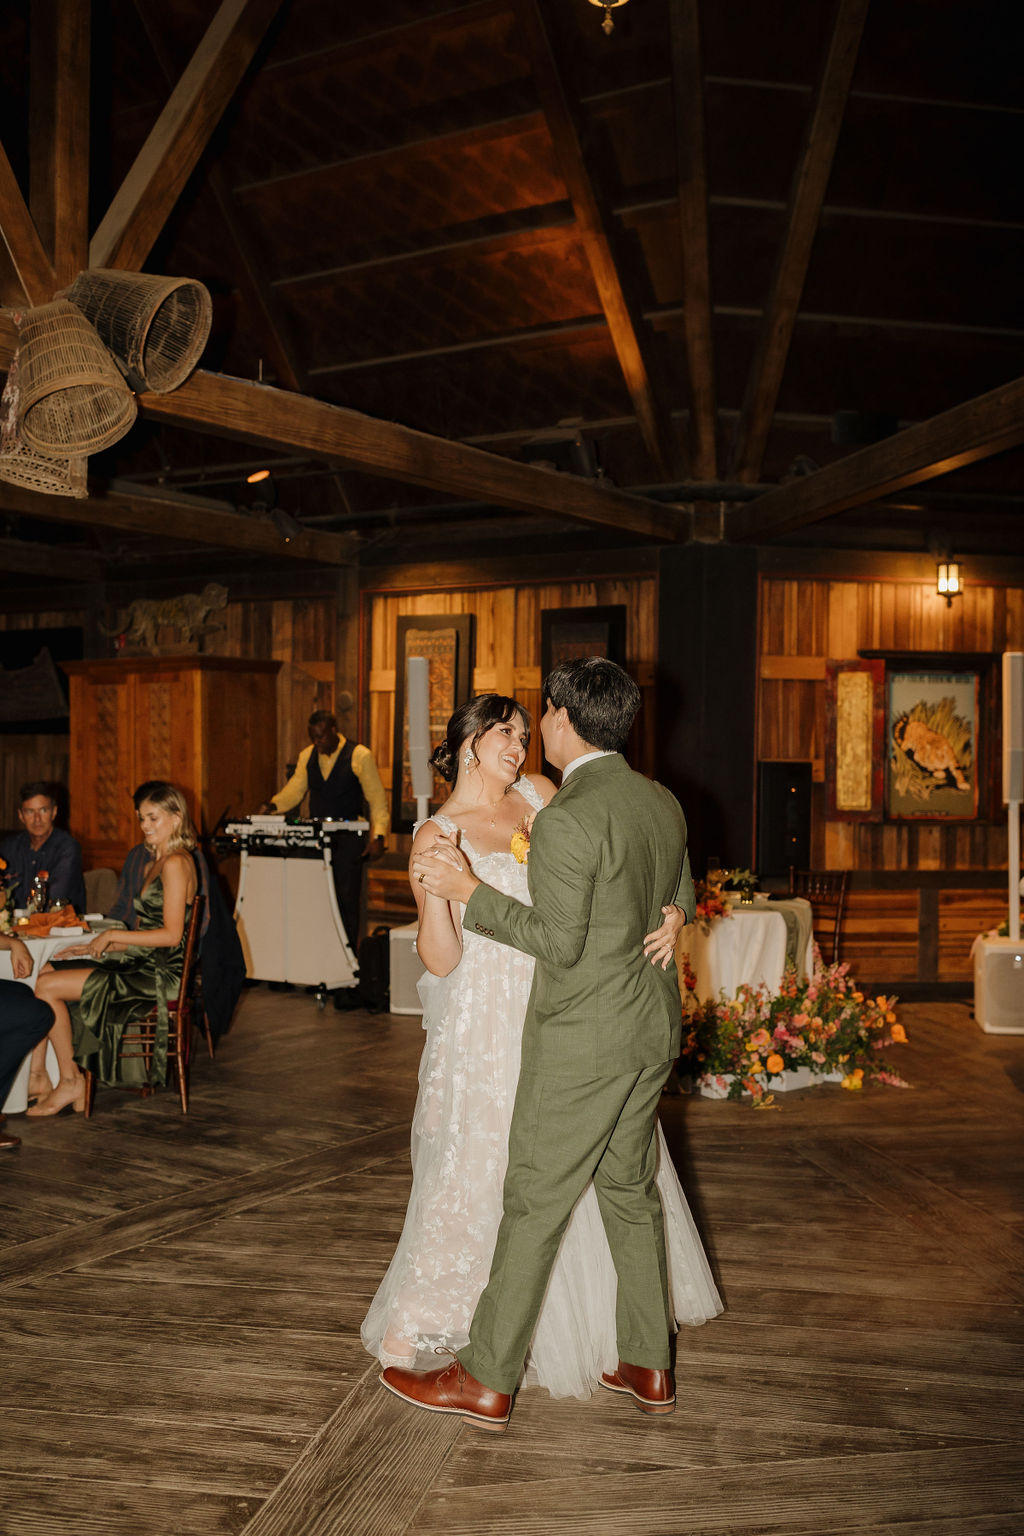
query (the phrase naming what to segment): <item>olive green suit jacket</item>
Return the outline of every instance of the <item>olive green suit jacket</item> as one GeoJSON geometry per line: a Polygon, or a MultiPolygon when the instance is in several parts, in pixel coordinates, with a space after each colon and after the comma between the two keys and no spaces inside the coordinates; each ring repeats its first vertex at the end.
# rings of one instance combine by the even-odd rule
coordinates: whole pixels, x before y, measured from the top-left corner
{"type": "Polygon", "coordinates": [[[686,823],[678,802],[664,787],[631,770],[619,753],[590,760],[575,769],[549,805],[537,814],[531,834],[528,874],[532,907],[483,885],[475,890],[464,913],[464,927],[537,957],[537,966],[523,1035],[523,1056],[536,1071],[586,1078],[614,1076],[672,1060],[680,1051],[681,1009],[675,966],[654,966],[643,955],[643,936],[662,925],[662,906],[674,902],[693,920],[695,897],[686,848],[686,823]]]}

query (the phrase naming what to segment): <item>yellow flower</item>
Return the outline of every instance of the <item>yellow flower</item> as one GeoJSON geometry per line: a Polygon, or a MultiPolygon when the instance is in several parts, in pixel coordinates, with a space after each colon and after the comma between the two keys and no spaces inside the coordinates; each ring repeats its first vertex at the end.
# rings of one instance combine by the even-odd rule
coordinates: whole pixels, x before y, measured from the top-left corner
{"type": "Polygon", "coordinates": [[[758,1056],[754,1055],[749,1062],[749,1071],[752,1073],[757,1073],[763,1070],[762,1064],[758,1056]]]}
{"type": "Polygon", "coordinates": [[[891,1030],[891,1040],[896,1043],[907,1043],[907,1036],[904,1027],[898,1023],[893,1023],[891,1030]]]}
{"type": "Polygon", "coordinates": [[[767,1057],[766,1066],[767,1070],[770,1075],[779,1075],[784,1069],[784,1061],[782,1057],[775,1053],[773,1053],[767,1057]]]}
{"type": "Polygon", "coordinates": [[[859,991],[854,991],[851,995],[853,1000],[859,1002],[864,1000],[864,994],[859,991]]]}
{"type": "Polygon", "coordinates": [[[521,864],[528,864],[529,842],[529,835],[517,829],[512,835],[510,846],[510,850],[517,862],[521,864]]]}
{"type": "Polygon", "coordinates": [[[861,1089],[863,1085],[863,1070],[858,1068],[848,1075],[844,1077],[841,1084],[842,1088],[852,1091],[857,1091],[861,1089]]]}

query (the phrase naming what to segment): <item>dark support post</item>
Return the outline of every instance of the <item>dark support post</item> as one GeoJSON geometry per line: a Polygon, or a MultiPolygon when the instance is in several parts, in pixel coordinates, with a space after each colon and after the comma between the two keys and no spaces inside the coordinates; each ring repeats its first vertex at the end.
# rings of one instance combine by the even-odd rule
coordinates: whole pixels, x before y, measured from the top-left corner
{"type": "Polygon", "coordinates": [[[754,867],[754,801],[756,777],[755,726],[758,592],[756,551],[751,548],[694,543],[659,551],[659,635],[657,675],[657,777],[678,796],[687,817],[694,877],[704,875],[709,854],[718,854],[727,866],[754,867]]]}

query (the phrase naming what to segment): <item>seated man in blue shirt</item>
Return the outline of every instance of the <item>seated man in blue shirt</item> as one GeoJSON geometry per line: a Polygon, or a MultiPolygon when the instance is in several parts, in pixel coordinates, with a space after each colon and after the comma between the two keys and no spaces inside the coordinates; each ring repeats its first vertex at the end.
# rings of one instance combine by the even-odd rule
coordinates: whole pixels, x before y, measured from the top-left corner
{"type": "Polygon", "coordinates": [[[34,781],[21,786],[18,816],[25,830],[7,837],[0,846],[0,854],[6,861],[5,883],[13,893],[17,908],[27,907],[35,878],[42,875],[48,883],[47,906],[51,908],[57,903],[71,903],[79,914],[84,913],[86,901],[80,844],[68,832],[56,826],[57,804],[53,785],[45,781],[34,781]]]}

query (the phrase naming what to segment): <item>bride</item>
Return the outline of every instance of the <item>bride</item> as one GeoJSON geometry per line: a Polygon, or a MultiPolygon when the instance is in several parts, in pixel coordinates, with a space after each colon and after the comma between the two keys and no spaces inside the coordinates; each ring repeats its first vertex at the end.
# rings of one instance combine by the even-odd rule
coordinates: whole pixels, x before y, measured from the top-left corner
{"type": "MultiPolygon", "coordinates": [[[[508,1135],[519,1071],[521,1035],[535,967],[532,957],[461,928],[462,914],[412,880],[419,920],[417,951],[428,972],[419,983],[426,1035],[412,1128],[413,1185],[400,1242],[361,1328],[363,1343],[385,1365],[432,1368],[434,1349],[464,1347],[477,1300],[486,1283],[501,1215],[508,1135]]],[[[556,791],[548,778],[521,775],[530,737],[529,715],[514,699],[487,693],[456,710],[431,761],[447,782],[456,781],[443,810],[418,827],[411,857],[432,846],[438,828],[455,837],[477,877],[528,904],[527,873],[529,826],[556,791]]],[[[531,1345],[525,1379],[546,1387],[553,1396],[589,1397],[602,1372],[616,1368],[615,1306],[616,1278],[594,1191],[590,1186],[578,1202],[562,1241],[531,1345]]],[[[678,1324],[701,1324],[723,1309],[659,1125],[658,1189],[663,1204],[672,1311],[678,1324]]],[[[669,923],[645,942],[653,961],[667,954],[676,929],[669,923]]]]}

